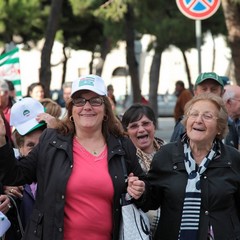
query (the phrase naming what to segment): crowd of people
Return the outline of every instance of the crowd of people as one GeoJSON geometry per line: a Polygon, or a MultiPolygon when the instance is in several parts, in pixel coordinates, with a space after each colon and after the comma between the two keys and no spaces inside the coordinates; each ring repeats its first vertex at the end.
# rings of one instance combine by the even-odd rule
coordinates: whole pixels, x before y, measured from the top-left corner
{"type": "Polygon", "coordinates": [[[134,103],[124,113],[120,119],[117,114],[113,85],[106,86],[102,77],[92,74],[80,77],[63,85],[63,97],[64,107],[44,95],[44,86],[40,83],[30,84],[26,96],[19,100],[15,99],[13,86],[7,80],[0,80],[0,211],[9,218],[11,225],[4,235],[5,240],[37,239],[72,240],[78,239],[85,240],[118,240],[121,220],[121,205],[120,200],[123,193],[127,192],[134,204],[146,212],[150,222],[151,240],[213,240],[240,239],[240,152],[240,86],[225,84],[222,77],[213,72],[200,73],[191,91],[186,89],[183,80],[176,81],[176,92],[177,100],[174,113],[175,126],[172,130],[172,136],[169,142],[156,135],[158,120],[149,103],[134,103]],[[128,175],[126,184],[121,160],[124,159],[128,175]]]}

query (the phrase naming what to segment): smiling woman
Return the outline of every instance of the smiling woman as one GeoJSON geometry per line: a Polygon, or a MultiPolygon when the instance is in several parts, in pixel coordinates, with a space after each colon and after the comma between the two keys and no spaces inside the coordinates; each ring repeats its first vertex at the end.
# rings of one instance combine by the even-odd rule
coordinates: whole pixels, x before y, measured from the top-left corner
{"type": "Polygon", "coordinates": [[[51,239],[60,240],[64,239],[73,240],[77,239],[86,240],[92,239],[105,240],[119,240],[121,209],[120,201],[122,194],[128,193],[135,200],[141,197],[145,189],[145,185],[143,181],[146,177],[141,168],[136,155],[136,149],[124,132],[121,124],[114,114],[108,98],[104,81],[101,77],[94,75],[87,75],[73,80],[71,96],[66,107],[67,113],[64,119],[57,121],[56,129],[48,128],[42,133],[39,142],[29,154],[16,163],[11,147],[6,143],[5,130],[1,116],[0,119],[0,164],[1,172],[6,174],[1,176],[4,184],[25,184],[37,180],[38,187],[32,216],[29,220],[23,239],[39,239],[46,240],[51,239]],[[128,182],[126,185],[121,158],[127,167],[128,182]],[[7,169],[12,169],[9,175],[7,169]]]}
{"type": "MultiPolygon", "coordinates": [[[[139,162],[142,168],[146,174],[149,170],[154,155],[161,147],[164,143],[163,140],[155,137],[156,125],[156,119],[155,115],[153,111],[149,106],[141,104],[133,104],[130,108],[126,110],[126,111],[122,117],[122,123],[125,131],[128,133],[129,137],[137,148],[137,154],[139,162]]],[[[152,236],[154,236],[158,222],[160,214],[160,208],[155,211],[149,211],[147,214],[149,218],[151,226],[151,232],[152,236]]]]}
{"type": "Polygon", "coordinates": [[[227,239],[231,238],[236,239],[240,238],[240,215],[239,211],[240,191],[240,179],[239,175],[240,169],[240,153],[235,149],[229,146],[223,144],[222,140],[227,130],[227,112],[222,98],[214,94],[209,93],[196,96],[186,104],[185,109],[183,123],[186,128],[186,132],[182,136],[177,142],[166,144],[155,154],[148,175],[149,187],[147,189],[145,197],[146,201],[141,203],[145,211],[161,206],[161,214],[159,223],[155,237],[155,239],[176,239],[180,240],[189,239],[193,240],[204,239],[227,239]]]}

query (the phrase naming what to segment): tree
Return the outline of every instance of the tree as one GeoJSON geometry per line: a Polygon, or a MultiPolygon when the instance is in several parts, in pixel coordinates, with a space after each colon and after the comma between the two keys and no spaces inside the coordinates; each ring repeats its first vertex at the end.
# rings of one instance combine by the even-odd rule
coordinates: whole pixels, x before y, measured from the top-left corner
{"type": "Polygon", "coordinates": [[[51,9],[48,21],[45,37],[45,42],[42,50],[41,61],[40,78],[40,82],[44,84],[46,92],[46,96],[49,97],[49,91],[51,79],[51,65],[50,61],[51,57],[51,52],[55,38],[56,33],[58,29],[59,21],[61,16],[61,12],[63,0],[52,0],[51,5],[51,9]]]}
{"type": "Polygon", "coordinates": [[[10,0],[12,1],[5,0],[1,0],[0,3],[0,42],[3,44],[14,42],[12,43],[18,44],[22,43],[29,48],[29,43],[35,43],[43,37],[43,32],[45,21],[44,21],[46,14],[46,10],[39,0],[10,0]]]}
{"type": "Polygon", "coordinates": [[[65,15],[65,10],[64,13],[65,20],[62,25],[63,29],[64,42],[68,43],[71,48],[76,49],[84,49],[92,52],[92,60],[90,64],[90,72],[92,73],[92,68],[94,58],[95,60],[95,55],[98,55],[98,64],[96,67],[96,74],[101,75],[102,70],[105,59],[111,48],[111,42],[112,42],[104,30],[104,20],[101,16],[101,9],[105,1],[95,0],[85,1],[87,0],[70,0],[72,8],[72,13],[65,15]]]}
{"type": "Polygon", "coordinates": [[[161,58],[163,51],[171,45],[175,45],[181,49],[183,53],[188,49],[194,46],[195,42],[194,27],[194,23],[181,14],[178,9],[175,2],[161,1],[147,0],[149,1],[141,1],[141,4],[139,4],[139,12],[137,22],[138,22],[137,29],[139,32],[153,35],[153,40],[149,46],[149,50],[154,50],[154,54],[150,71],[149,86],[149,99],[152,107],[157,117],[158,115],[157,99],[158,91],[159,79],[159,75],[161,64],[161,58]]]}
{"type": "Polygon", "coordinates": [[[206,32],[207,33],[211,33],[213,43],[213,47],[212,52],[213,56],[212,69],[210,70],[214,71],[215,65],[215,58],[216,54],[215,43],[215,38],[220,35],[223,36],[227,36],[227,31],[224,17],[222,7],[219,7],[218,11],[211,16],[211,17],[204,20],[202,20],[202,31],[204,36],[206,32]]]}
{"type": "Polygon", "coordinates": [[[138,5],[138,1],[134,0],[128,0],[124,1],[120,0],[113,1],[109,0],[103,6],[97,13],[103,20],[105,24],[105,28],[106,32],[110,30],[113,37],[113,42],[118,42],[114,40],[126,40],[126,62],[127,60],[129,74],[131,78],[132,91],[133,95],[133,102],[141,102],[141,94],[139,76],[139,67],[136,59],[135,52],[136,29],[135,24],[135,18],[136,10],[138,5]]]}
{"type": "Polygon", "coordinates": [[[139,73],[139,69],[135,54],[135,48],[134,43],[135,45],[135,36],[134,17],[133,6],[130,5],[132,4],[127,4],[127,11],[125,15],[125,34],[127,46],[127,52],[126,50],[127,58],[127,63],[129,67],[129,73],[131,77],[132,88],[133,92],[133,101],[134,103],[141,102],[141,93],[140,86],[139,73]]]}
{"type": "Polygon", "coordinates": [[[240,43],[240,1],[232,0],[223,0],[222,3],[223,10],[228,31],[228,40],[230,48],[231,48],[232,58],[234,65],[234,71],[235,79],[238,85],[240,85],[240,47],[239,49],[240,43]]]}

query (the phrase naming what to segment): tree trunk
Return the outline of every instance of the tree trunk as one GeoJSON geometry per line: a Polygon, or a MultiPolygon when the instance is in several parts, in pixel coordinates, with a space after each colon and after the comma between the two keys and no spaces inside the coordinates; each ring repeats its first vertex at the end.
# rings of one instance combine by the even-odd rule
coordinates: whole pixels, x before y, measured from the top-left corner
{"type": "Polygon", "coordinates": [[[193,92],[193,84],[192,86],[190,71],[186,55],[184,50],[180,49],[182,53],[184,61],[186,73],[187,73],[187,77],[189,88],[190,91],[193,92]]]}
{"type": "Polygon", "coordinates": [[[127,12],[125,16],[126,37],[127,51],[127,62],[129,69],[129,73],[131,78],[133,97],[133,101],[134,103],[139,102],[141,102],[141,96],[140,83],[139,78],[138,65],[135,54],[135,47],[134,43],[135,37],[134,30],[135,32],[134,25],[134,15],[132,6],[128,4],[127,12]]]}
{"type": "Polygon", "coordinates": [[[239,29],[240,23],[240,4],[237,3],[233,0],[223,0],[222,3],[223,10],[228,31],[228,37],[230,48],[231,48],[232,58],[234,66],[234,75],[237,85],[240,85],[240,27],[239,29]]]}
{"type": "Polygon", "coordinates": [[[93,66],[94,58],[95,54],[93,50],[91,53],[91,61],[89,63],[89,74],[93,74],[93,66]]]}
{"type": "Polygon", "coordinates": [[[46,92],[46,97],[49,97],[50,95],[51,72],[51,62],[50,64],[52,48],[54,43],[56,33],[58,29],[58,26],[61,15],[61,11],[63,0],[52,0],[51,7],[51,11],[49,16],[48,21],[46,32],[45,41],[42,51],[41,59],[40,80],[41,83],[44,84],[46,92]]]}
{"type": "Polygon", "coordinates": [[[215,38],[211,33],[213,44],[213,50],[212,48],[213,54],[212,52],[213,57],[212,68],[212,72],[214,72],[216,59],[216,49],[215,38]]]}
{"type": "Polygon", "coordinates": [[[62,82],[61,86],[65,83],[66,73],[67,67],[68,57],[66,53],[66,47],[64,43],[63,48],[63,53],[64,57],[63,64],[63,71],[62,78],[62,82]]]}
{"type": "Polygon", "coordinates": [[[157,101],[158,91],[159,80],[159,76],[161,61],[162,52],[161,50],[160,54],[156,48],[155,51],[152,62],[150,70],[149,83],[149,99],[150,105],[152,108],[154,112],[156,117],[158,117],[158,105],[157,101]]]}
{"type": "Polygon", "coordinates": [[[101,76],[105,61],[106,58],[108,53],[110,52],[111,46],[110,40],[107,38],[106,37],[101,45],[101,56],[99,60],[99,62],[96,67],[96,75],[101,76]]]}

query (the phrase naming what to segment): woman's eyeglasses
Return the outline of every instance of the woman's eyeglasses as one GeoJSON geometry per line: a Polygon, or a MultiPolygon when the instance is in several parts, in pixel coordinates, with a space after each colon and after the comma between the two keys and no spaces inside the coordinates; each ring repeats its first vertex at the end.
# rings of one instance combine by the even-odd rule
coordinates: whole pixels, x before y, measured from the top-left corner
{"type": "Polygon", "coordinates": [[[84,99],[86,98],[78,97],[80,98],[76,98],[72,99],[72,102],[74,106],[80,107],[84,106],[88,101],[90,105],[93,106],[101,106],[103,104],[104,100],[100,97],[95,97],[88,99],[84,99]]]}
{"type": "Polygon", "coordinates": [[[187,115],[189,118],[196,119],[200,116],[204,121],[210,121],[214,119],[218,119],[218,117],[216,117],[213,113],[209,112],[205,112],[201,113],[197,111],[190,111],[187,115]]]}
{"type": "Polygon", "coordinates": [[[151,124],[154,122],[150,121],[144,121],[141,123],[136,123],[128,124],[130,125],[126,128],[129,130],[135,130],[139,129],[139,127],[147,128],[153,125],[151,124]]]}

